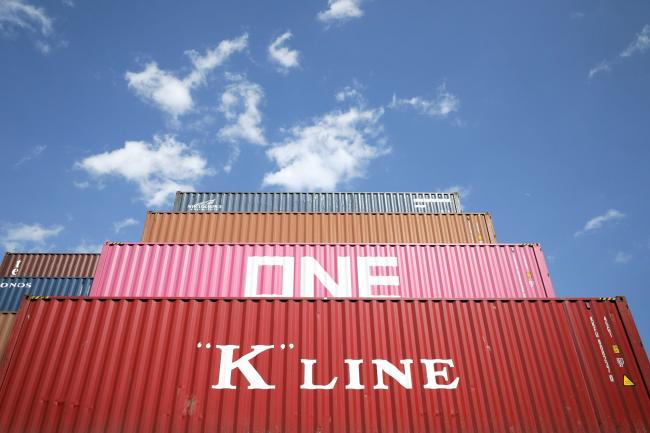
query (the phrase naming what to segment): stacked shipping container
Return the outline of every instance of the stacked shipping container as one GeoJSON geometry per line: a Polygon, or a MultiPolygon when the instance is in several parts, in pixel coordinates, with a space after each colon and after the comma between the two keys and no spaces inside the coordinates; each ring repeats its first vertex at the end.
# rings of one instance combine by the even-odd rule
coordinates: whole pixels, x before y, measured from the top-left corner
{"type": "Polygon", "coordinates": [[[91,296],[122,297],[250,297],[267,296],[298,297],[354,297],[449,298],[539,298],[555,296],[540,245],[482,244],[274,244],[105,244],[91,291],[91,296]]]}
{"type": "Polygon", "coordinates": [[[625,301],[571,300],[516,301],[506,300],[449,301],[335,300],[209,300],[43,299],[26,302],[16,320],[16,331],[6,351],[14,354],[5,360],[0,407],[0,431],[7,432],[299,432],[589,432],[646,432],[650,423],[650,403],[646,381],[650,368],[625,301]],[[602,356],[602,347],[616,346],[625,367],[618,367],[613,355],[602,356]],[[637,386],[624,386],[626,378],[637,386]]]}
{"type": "Polygon", "coordinates": [[[384,192],[336,192],[332,193],[316,192],[293,193],[281,192],[246,192],[240,193],[226,192],[201,193],[197,192],[177,192],[173,208],[177,212],[202,212],[206,211],[227,212],[296,212],[321,213],[325,212],[348,213],[457,213],[462,211],[458,192],[450,193],[412,192],[408,193],[384,192]]]}
{"type": "Polygon", "coordinates": [[[0,350],[13,321],[16,325],[0,365],[0,431],[229,431],[319,431],[466,432],[650,431],[649,364],[625,300],[552,300],[555,294],[539,244],[497,244],[490,214],[463,214],[457,193],[177,193],[172,212],[148,212],[141,243],[105,243],[101,255],[7,255],[0,268],[2,283],[34,286],[0,293],[0,301],[9,309],[23,293],[42,296],[83,295],[91,298],[32,298],[24,301],[18,314],[0,313],[0,350]],[[63,290],[51,281],[77,281],[63,290]]]}

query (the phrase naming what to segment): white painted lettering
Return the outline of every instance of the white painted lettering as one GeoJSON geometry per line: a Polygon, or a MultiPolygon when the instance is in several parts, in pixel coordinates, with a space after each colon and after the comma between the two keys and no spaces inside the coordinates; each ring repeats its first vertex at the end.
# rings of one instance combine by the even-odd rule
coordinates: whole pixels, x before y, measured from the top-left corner
{"type": "Polygon", "coordinates": [[[397,257],[358,257],[357,264],[359,297],[399,297],[399,295],[374,295],[372,292],[372,286],[376,286],[380,285],[387,286],[399,286],[399,276],[395,275],[379,276],[371,275],[371,268],[380,266],[393,267],[397,267],[397,257]]]}
{"type": "Polygon", "coordinates": [[[251,345],[252,351],[233,362],[234,351],[240,347],[236,345],[215,345],[214,347],[221,350],[221,359],[219,373],[219,380],[217,384],[212,386],[213,389],[237,389],[231,382],[233,370],[238,369],[249,383],[248,389],[275,389],[275,386],[267,384],[259,373],[250,362],[253,358],[267,350],[274,348],[274,345],[251,345]]]}
{"type": "Polygon", "coordinates": [[[435,368],[436,364],[442,364],[453,368],[454,364],[452,359],[421,359],[420,361],[425,367],[427,382],[424,386],[425,389],[457,389],[460,378],[454,379],[451,383],[447,383],[442,384],[437,382],[437,377],[442,377],[446,383],[448,381],[448,370],[446,366],[441,370],[436,370],[435,368]]]}
{"type": "Polygon", "coordinates": [[[293,297],[294,257],[272,256],[253,256],[248,258],[246,270],[244,297],[256,297],[260,296],[271,297],[293,297]],[[259,268],[263,266],[278,266],[282,267],[282,290],[280,295],[268,294],[263,294],[258,292],[259,268]]]}
{"type": "Polygon", "coordinates": [[[384,382],[384,373],[394,379],[403,387],[410,390],[412,387],[411,368],[410,366],[414,361],[409,359],[405,360],[400,360],[400,362],[404,367],[404,372],[400,371],[398,367],[388,361],[379,359],[376,359],[371,361],[376,367],[377,383],[372,389],[388,389],[388,386],[384,382]]]}
{"type": "Polygon", "coordinates": [[[364,389],[365,387],[361,384],[360,379],[360,367],[364,360],[352,359],[345,359],[344,362],[348,365],[349,377],[349,381],[345,388],[348,389],[364,389]]]}
{"type": "Polygon", "coordinates": [[[317,385],[313,383],[313,367],[317,362],[316,360],[308,359],[301,359],[301,363],[303,364],[304,368],[304,381],[300,388],[303,389],[320,390],[333,389],[336,384],[338,378],[334,377],[327,385],[317,385]]]}
{"type": "Polygon", "coordinates": [[[301,274],[302,284],[301,295],[305,297],[315,297],[315,291],[314,287],[316,277],[322,283],[332,296],[337,297],[352,297],[352,292],[350,257],[337,257],[338,279],[338,284],[324,269],[318,261],[314,258],[309,256],[301,257],[301,274]]]}

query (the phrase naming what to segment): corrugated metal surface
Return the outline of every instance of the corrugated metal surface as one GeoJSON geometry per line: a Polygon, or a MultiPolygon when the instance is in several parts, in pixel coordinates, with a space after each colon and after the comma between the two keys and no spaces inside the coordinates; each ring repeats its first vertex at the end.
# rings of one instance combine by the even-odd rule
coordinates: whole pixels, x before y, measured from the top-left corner
{"type": "Polygon", "coordinates": [[[529,298],[554,297],[554,292],[540,245],[478,244],[469,245],[453,244],[399,245],[337,244],[132,244],[105,244],[91,291],[91,296],[164,297],[242,297],[246,296],[323,297],[382,297],[390,296],[410,298],[529,298]]]}
{"type": "Polygon", "coordinates": [[[0,431],[5,432],[337,432],[646,432],[650,430],[649,363],[625,301],[572,300],[514,301],[190,300],[40,300],[24,303],[0,368],[0,431]],[[311,385],[329,386],[333,389],[308,389],[311,385]]]}
{"type": "Polygon", "coordinates": [[[99,254],[76,253],[6,253],[0,267],[0,277],[93,277],[99,256],[99,254]]]}
{"type": "Polygon", "coordinates": [[[194,213],[148,212],[142,238],[142,242],[210,242],[269,243],[273,242],[296,243],[496,243],[491,215],[487,213],[477,214],[384,214],[376,213],[362,214],[340,213],[220,213],[216,212],[194,213]]]}
{"type": "Polygon", "coordinates": [[[16,316],[16,313],[12,312],[0,312],[0,360],[5,348],[11,334],[16,316]]]}
{"type": "Polygon", "coordinates": [[[173,209],[177,211],[258,212],[355,212],[370,213],[374,212],[433,213],[453,213],[462,211],[458,193],[430,192],[177,192],[173,209]]]}
{"type": "Polygon", "coordinates": [[[16,311],[25,295],[42,296],[88,296],[93,278],[0,278],[0,311],[16,311]]]}

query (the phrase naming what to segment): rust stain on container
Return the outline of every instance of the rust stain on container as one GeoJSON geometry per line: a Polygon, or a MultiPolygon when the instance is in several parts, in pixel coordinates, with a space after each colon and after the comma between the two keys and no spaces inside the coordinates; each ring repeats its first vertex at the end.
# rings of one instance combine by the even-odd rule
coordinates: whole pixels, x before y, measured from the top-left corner
{"type": "Polygon", "coordinates": [[[0,431],[5,432],[317,432],[325,433],[356,432],[573,432],[648,432],[650,428],[650,365],[625,300],[567,299],[553,300],[467,300],[123,299],[52,298],[24,301],[0,368],[0,431]]]}
{"type": "Polygon", "coordinates": [[[16,317],[16,313],[12,312],[0,312],[0,359],[2,358],[2,354],[11,334],[16,317]]]}
{"type": "Polygon", "coordinates": [[[93,277],[100,254],[76,253],[6,253],[0,267],[0,277],[69,277],[74,278],[93,277]]]}
{"type": "Polygon", "coordinates": [[[392,214],[370,213],[363,214],[339,213],[214,213],[148,212],[142,238],[142,242],[164,242],[267,243],[280,242],[303,243],[496,243],[496,238],[490,213],[442,214],[392,214]]]}

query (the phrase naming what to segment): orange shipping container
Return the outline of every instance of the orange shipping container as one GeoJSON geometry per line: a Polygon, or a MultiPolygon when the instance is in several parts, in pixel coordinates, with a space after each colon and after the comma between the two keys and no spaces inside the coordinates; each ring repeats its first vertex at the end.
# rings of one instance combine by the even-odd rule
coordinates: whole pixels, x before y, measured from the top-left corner
{"type": "Polygon", "coordinates": [[[372,213],[359,214],[343,213],[212,213],[148,212],[141,241],[156,243],[190,242],[231,243],[272,243],[276,242],[291,243],[497,243],[490,213],[444,214],[394,214],[372,213]]]}

